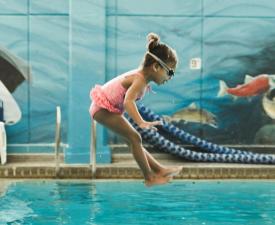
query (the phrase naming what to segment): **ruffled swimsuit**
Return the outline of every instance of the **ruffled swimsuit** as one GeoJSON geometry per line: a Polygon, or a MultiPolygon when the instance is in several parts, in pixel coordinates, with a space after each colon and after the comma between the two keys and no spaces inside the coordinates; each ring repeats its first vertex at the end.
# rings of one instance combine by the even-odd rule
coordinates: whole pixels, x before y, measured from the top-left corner
{"type": "MultiPolygon", "coordinates": [[[[92,101],[92,103],[89,110],[91,117],[93,118],[96,112],[97,112],[102,108],[107,110],[110,112],[119,114],[123,114],[124,110],[124,106],[123,106],[125,95],[127,91],[127,89],[122,85],[122,81],[125,77],[135,75],[142,76],[144,75],[140,73],[135,70],[133,70],[119,76],[118,76],[104,84],[103,86],[99,85],[95,85],[95,86],[90,92],[90,97],[92,101]]],[[[141,99],[144,95],[146,91],[150,90],[150,86],[148,84],[146,89],[140,94],[136,100],[137,100],[141,99]]]]}

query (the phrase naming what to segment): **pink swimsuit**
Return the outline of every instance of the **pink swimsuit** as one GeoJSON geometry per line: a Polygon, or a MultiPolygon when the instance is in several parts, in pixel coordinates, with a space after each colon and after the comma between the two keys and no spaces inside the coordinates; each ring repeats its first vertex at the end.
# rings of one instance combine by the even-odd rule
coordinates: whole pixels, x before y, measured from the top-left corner
{"type": "MultiPolygon", "coordinates": [[[[91,117],[93,118],[96,112],[103,108],[109,111],[110,112],[121,114],[124,112],[124,106],[123,106],[125,95],[127,91],[127,89],[122,86],[122,80],[127,76],[132,75],[136,75],[143,76],[142,74],[134,70],[135,71],[130,71],[114,78],[103,85],[103,86],[99,85],[95,85],[95,87],[91,90],[90,94],[91,100],[92,98],[92,103],[89,110],[91,117]]],[[[147,90],[150,88],[148,84],[147,89],[146,89],[140,94],[136,100],[138,100],[142,98],[147,90]]]]}

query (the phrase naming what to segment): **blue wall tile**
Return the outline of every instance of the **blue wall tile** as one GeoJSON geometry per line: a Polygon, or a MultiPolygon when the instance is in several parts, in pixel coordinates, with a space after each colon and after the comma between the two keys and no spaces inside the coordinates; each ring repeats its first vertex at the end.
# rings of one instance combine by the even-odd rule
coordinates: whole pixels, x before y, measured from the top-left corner
{"type": "Polygon", "coordinates": [[[60,14],[60,13],[64,14],[68,14],[69,12],[69,0],[53,0],[55,1],[49,0],[30,0],[30,12],[33,13],[37,13],[56,14],[60,14]]]}
{"type": "Polygon", "coordinates": [[[96,15],[100,17],[104,16],[105,14],[105,2],[109,3],[108,2],[110,1],[96,0],[72,0],[71,3],[71,9],[74,16],[78,15],[79,16],[85,16],[96,15]],[[103,11],[101,10],[104,9],[103,11]]]}
{"type": "Polygon", "coordinates": [[[168,15],[177,15],[194,16],[194,15],[201,16],[201,0],[191,0],[193,1],[187,0],[182,1],[174,0],[167,1],[165,0],[157,0],[159,1],[151,0],[143,1],[121,0],[117,0],[117,2],[114,9],[114,4],[109,3],[109,13],[114,14],[122,14],[131,15],[135,14],[150,15],[159,15],[163,16],[168,15]]]}
{"type": "Polygon", "coordinates": [[[204,3],[203,8],[204,6],[204,14],[208,16],[227,16],[248,17],[274,17],[275,15],[275,1],[271,0],[260,0],[262,1],[254,0],[249,0],[251,1],[243,0],[233,0],[235,1],[227,0],[204,0],[203,3],[204,3]]]}
{"type": "MultiPolygon", "coordinates": [[[[85,11],[82,15],[81,11],[86,8],[81,6],[81,10],[77,7],[72,9],[72,31],[71,62],[70,87],[70,92],[69,131],[68,140],[70,147],[67,152],[66,161],[72,163],[89,163],[89,155],[91,120],[88,112],[91,101],[89,95],[91,88],[96,84],[102,84],[105,80],[105,31],[105,5],[96,4],[96,7],[89,7],[90,11],[85,11]]],[[[100,148],[100,152],[104,149],[100,148]]]]}
{"type": "Polygon", "coordinates": [[[28,0],[0,0],[0,14],[26,14],[28,11],[28,0]]]}
{"type": "Polygon", "coordinates": [[[63,126],[62,141],[66,141],[67,126],[68,94],[69,49],[68,37],[69,31],[69,21],[67,16],[53,16],[30,16],[30,62],[32,66],[33,76],[33,81],[30,92],[30,100],[31,106],[30,110],[31,120],[31,142],[37,142],[48,143],[54,142],[55,130],[55,112],[56,106],[60,105],[62,112],[62,122],[63,126]]]}

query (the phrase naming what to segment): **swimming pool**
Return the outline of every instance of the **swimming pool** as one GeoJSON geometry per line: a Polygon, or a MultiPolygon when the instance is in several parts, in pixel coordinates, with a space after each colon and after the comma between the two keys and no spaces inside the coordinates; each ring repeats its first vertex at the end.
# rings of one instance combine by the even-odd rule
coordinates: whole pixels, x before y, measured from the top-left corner
{"type": "Polygon", "coordinates": [[[97,225],[106,224],[110,225],[125,224],[159,224],[163,225],[178,224],[202,225],[215,224],[261,224],[275,224],[275,182],[269,181],[187,181],[175,181],[169,185],[147,188],[139,181],[54,181],[26,180],[28,181],[1,182],[0,205],[0,224],[45,224],[49,225],[60,224],[92,224],[97,225]]]}

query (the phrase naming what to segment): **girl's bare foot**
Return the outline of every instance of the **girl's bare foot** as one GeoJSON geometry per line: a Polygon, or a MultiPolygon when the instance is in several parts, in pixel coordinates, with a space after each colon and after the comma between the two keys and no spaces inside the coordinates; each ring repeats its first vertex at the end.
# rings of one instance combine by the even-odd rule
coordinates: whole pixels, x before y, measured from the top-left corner
{"type": "Polygon", "coordinates": [[[155,175],[153,176],[149,179],[145,180],[145,185],[148,187],[150,187],[154,185],[160,185],[168,183],[171,179],[171,177],[167,176],[166,177],[164,176],[155,175]]]}
{"type": "Polygon", "coordinates": [[[158,176],[169,177],[175,176],[179,174],[182,170],[183,166],[179,166],[175,167],[169,167],[161,169],[158,173],[158,176]]]}

